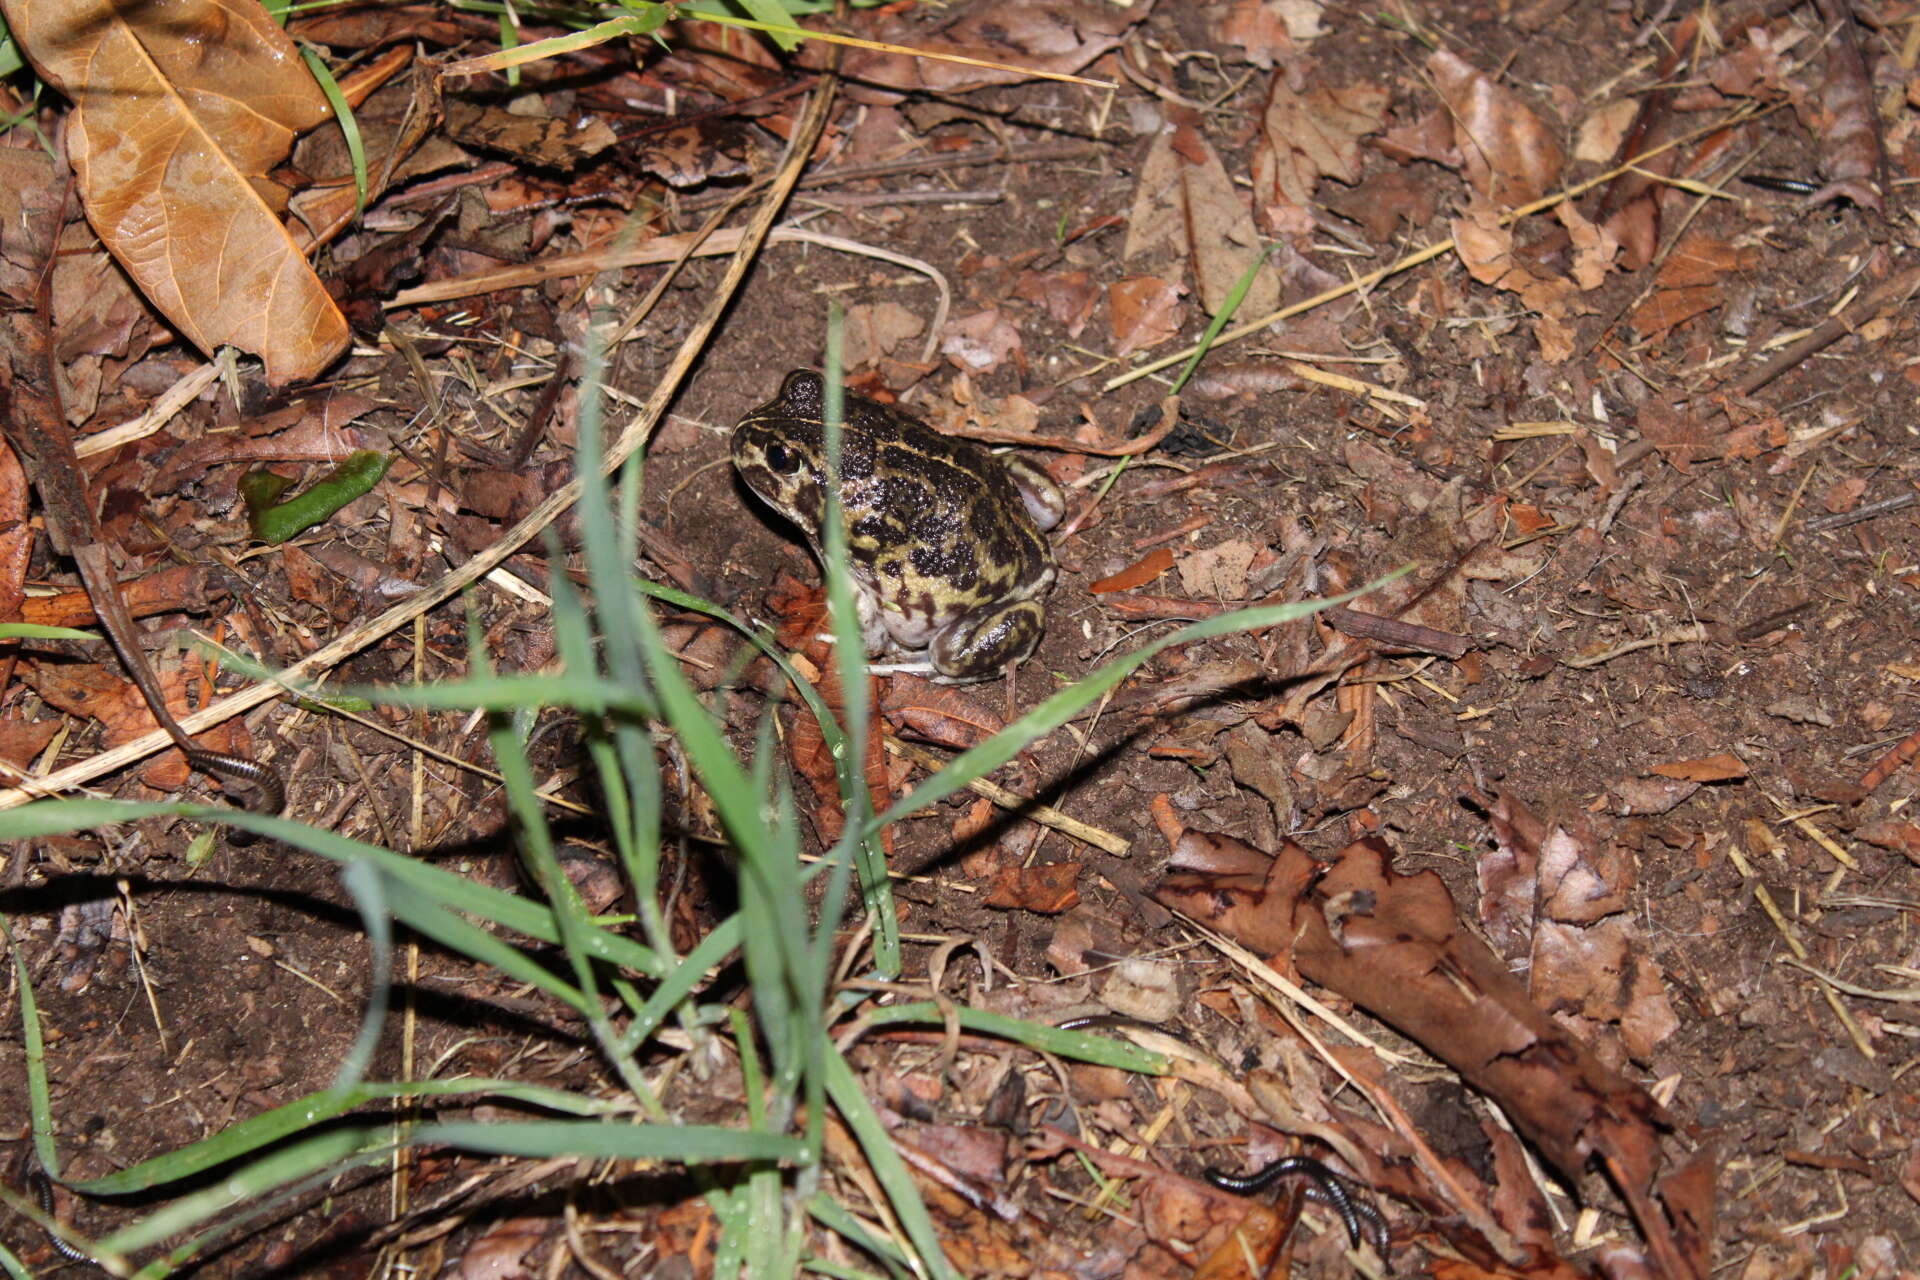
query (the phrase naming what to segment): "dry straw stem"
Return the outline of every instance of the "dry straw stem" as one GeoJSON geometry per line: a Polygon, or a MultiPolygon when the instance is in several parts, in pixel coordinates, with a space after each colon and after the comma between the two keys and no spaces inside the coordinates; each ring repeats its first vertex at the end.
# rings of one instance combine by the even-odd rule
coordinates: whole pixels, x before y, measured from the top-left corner
{"type": "MultiPolygon", "coordinates": [[[[1127,857],[1130,852],[1130,842],[1117,834],[1080,821],[1050,806],[1040,803],[984,779],[974,779],[967,788],[998,806],[1118,857],[1127,857]]],[[[935,753],[887,736],[884,740],[886,749],[936,772],[951,762],[935,753]]]]}
{"type": "Polygon", "coordinates": [[[1850,870],[1859,870],[1859,863],[1840,846],[1809,820],[1811,813],[1823,811],[1833,806],[1821,806],[1814,809],[1796,813],[1769,792],[1766,797],[1782,813],[1782,822],[1790,822],[1808,838],[1820,846],[1844,867],[1850,870]]]}
{"type": "MultiPolygon", "coordinates": [[[[1450,237],[1377,270],[1219,334],[1211,345],[1215,347],[1256,334],[1273,324],[1373,286],[1397,274],[1455,250],[1457,241],[1450,237]]],[[[1683,145],[1745,120],[1765,113],[1742,109],[1719,122],[1675,138],[1639,154],[1626,163],[1502,215],[1497,222],[1503,226],[1554,207],[1632,170],[1639,164],[1667,150],[1683,145]]],[[[1107,381],[1102,389],[1108,392],[1191,358],[1201,348],[1196,345],[1143,365],[1107,381]]]]}
{"type": "Polygon", "coordinates": [[[1704,642],[1709,638],[1706,625],[1697,623],[1616,645],[1598,653],[1563,660],[1565,665],[1578,670],[1600,666],[1617,658],[1645,649],[1679,643],[1704,642]]]}
{"type": "Polygon", "coordinates": [[[1729,846],[1729,856],[1736,869],[1752,889],[1755,899],[1772,922],[1796,957],[1805,960],[1809,953],[1798,937],[1791,923],[1774,901],[1766,886],[1757,876],[1737,845],[1729,846]]]}
{"type": "Polygon", "coordinates": [[[1289,359],[1285,362],[1288,370],[1302,379],[1358,396],[1420,409],[1426,408],[1426,402],[1420,398],[1347,376],[1321,370],[1313,366],[1289,359]]]}
{"type": "MultiPolygon", "coordinates": [[[[494,292],[531,287],[552,279],[588,275],[639,265],[682,262],[693,256],[722,256],[735,253],[752,228],[729,228],[656,237],[634,245],[617,245],[469,274],[401,291],[382,306],[388,311],[494,292]]],[[[764,236],[768,243],[806,243],[892,263],[927,276],[937,288],[939,299],[921,358],[923,362],[931,359],[951,306],[951,286],[942,273],[923,260],[853,240],[791,226],[777,226],[764,236]]]]}
{"type": "MultiPolygon", "coordinates": [[[[761,22],[754,19],[700,15],[703,19],[731,26],[885,53],[892,53],[1010,73],[1020,76],[1054,80],[1113,91],[1118,87],[1113,83],[1062,72],[1055,72],[875,41],[831,32],[761,22]]],[[[442,78],[503,70],[632,35],[633,18],[618,18],[573,35],[549,39],[447,64],[439,73],[442,78]]]]}
{"type": "MultiPolygon", "coordinates": [[[[283,672],[274,683],[260,683],[220,699],[202,710],[179,719],[187,733],[201,732],[297,687],[455,596],[499,566],[580,498],[582,484],[578,477],[559,489],[491,546],[436,583],[384,613],[359,624],[283,672]]],[[[778,175],[745,232],[727,272],[646,403],[609,448],[601,466],[609,475],[643,444],[674,397],[745,276],[757,252],[799,176],[825,124],[836,81],[827,76],[813,95],[783,159],[778,175]]],[[[172,744],[166,732],[158,730],[35,780],[30,786],[0,790],[0,810],[16,807],[40,795],[70,788],[124,767],[172,744]]]]}
{"type": "MultiPolygon", "coordinates": [[[[1255,954],[1231,939],[1176,911],[1176,916],[1223,954],[1265,984],[1322,1021],[1356,1044],[1367,1048],[1381,1060],[1391,1065],[1422,1066],[1417,1060],[1376,1044],[1355,1027],[1280,973],[1255,954]]],[[[1337,1062],[1328,1057],[1329,1063],[1344,1072],[1337,1062]]]]}

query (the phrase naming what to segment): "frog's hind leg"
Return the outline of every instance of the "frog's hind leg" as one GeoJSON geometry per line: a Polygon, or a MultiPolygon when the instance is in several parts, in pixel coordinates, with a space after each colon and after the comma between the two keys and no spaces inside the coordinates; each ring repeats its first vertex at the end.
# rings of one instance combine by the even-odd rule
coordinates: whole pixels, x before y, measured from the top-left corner
{"type": "Polygon", "coordinates": [[[934,636],[928,655],[940,681],[954,684],[992,678],[1029,655],[1042,635],[1045,611],[1037,602],[1026,600],[965,614],[934,636]]]}

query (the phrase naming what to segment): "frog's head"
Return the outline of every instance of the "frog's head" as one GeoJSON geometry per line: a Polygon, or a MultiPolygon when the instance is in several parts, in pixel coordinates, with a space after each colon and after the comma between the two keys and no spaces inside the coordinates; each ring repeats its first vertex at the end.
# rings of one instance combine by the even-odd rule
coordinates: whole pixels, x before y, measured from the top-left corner
{"type": "Polygon", "coordinates": [[[809,534],[817,536],[824,518],[826,463],[822,407],[823,385],[820,374],[798,369],[786,377],[776,398],[752,410],[733,430],[730,446],[731,460],[745,483],[754,493],[809,534]]]}

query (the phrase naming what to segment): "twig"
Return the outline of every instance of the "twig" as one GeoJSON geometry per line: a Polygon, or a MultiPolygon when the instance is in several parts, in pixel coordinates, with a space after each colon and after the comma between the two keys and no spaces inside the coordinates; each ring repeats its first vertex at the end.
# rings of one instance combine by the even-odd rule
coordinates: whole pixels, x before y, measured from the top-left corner
{"type": "Polygon", "coordinates": [[[1628,641],[1599,653],[1576,658],[1563,659],[1564,664],[1575,669],[1585,669],[1600,666],[1616,658],[1647,648],[1679,643],[1704,642],[1708,637],[1706,625],[1697,623],[1639,639],[1628,641]]]}
{"type": "Polygon", "coordinates": [[[1335,606],[1323,611],[1322,617],[1338,631],[1353,637],[1373,640],[1386,647],[1438,655],[1456,661],[1473,647],[1473,642],[1466,637],[1371,613],[1335,606]]]}
{"type": "MultiPolygon", "coordinates": [[[[1095,150],[1089,143],[1045,143],[1026,148],[989,147],[946,155],[924,153],[899,160],[829,169],[806,175],[800,180],[799,190],[815,190],[852,181],[925,172],[941,172],[964,167],[1046,161],[1061,161],[1085,158],[1095,150]]],[[[683,212],[696,211],[726,203],[731,198],[728,192],[715,192],[680,201],[678,207],[683,212]]]]}
{"type": "MultiPolygon", "coordinates": [[[[968,784],[969,789],[1002,808],[1119,857],[1127,857],[1130,852],[1130,842],[1124,837],[1080,821],[1058,810],[983,779],[976,779],[968,784]]],[[[888,735],[884,742],[888,750],[936,771],[951,762],[934,753],[888,735]]]]}
{"type": "MultiPolygon", "coordinates": [[[[1368,274],[1225,331],[1215,337],[1212,346],[1216,348],[1259,332],[1276,322],[1314,309],[1354,293],[1361,292],[1389,278],[1454,250],[1457,242],[1450,237],[1368,274]]],[[[1632,157],[1627,163],[1501,215],[1497,225],[1505,226],[1574,198],[1625,173],[1647,159],[1726,127],[1727,122],[1723,121],[1670,140],[1632,157]]],[[[1196,345],[1137,367],[1104,383],[1103,390],[1110,391],[1189,359],[1201,349],[1196,345]]]]}
{"type": "MultiPolygon", "coordinates": [[[[489,292],[525,288],[550,280],[592,274],[633,266],[671,262],[687,256],[723,256],[736,253],[754,235],[752,227],[719,229],[701,239],[702,232],[656,237],[632,246],[612,246],[469,274],[402,291],[383,305],[388,310],[453,300],[489,292]]],[[[922,360],[931,359],[951,305],[951,288],[943,275],[929,263],[874,246],[797,227],[781,226],[764,233],[766,242],[802,242],[883,260],[924,274],[934,283],[939,296],[922,360]]]]}
{"type": "Polygon", "coordinates": [[[1920,987],[1885,989],[1874,989],[1847,982],[1824,972],[1799,959],[1784,956],[1778,958],[1778,962],[1802,970],[1843,993],[1860,998],[1903,1003],[1920,1003],[1920,987]]]}
{"type": "Polygon", "coordinates": [[[1806,521],[1803,528],[1811,532],[1822,532],[1859,523],[1912,506],[1920,499],[1920,495],[1910,492],[1862,506],[1852,511],[1820,517],[1806,521]]]}
{"type": "Polygon", "coordinates": [[[1806,336],[1781,351],[1765,364],[1742,378],[1735,386],[1736,393],[1743,396],[1750,395],[1777,377],[1857,328],[1863,317],[1891,301],[1905,301],[1905,297],[1920,288],[1920,265],[1899,272],[1857,299],[1853,304],[1808,332],[1806,336]]]}

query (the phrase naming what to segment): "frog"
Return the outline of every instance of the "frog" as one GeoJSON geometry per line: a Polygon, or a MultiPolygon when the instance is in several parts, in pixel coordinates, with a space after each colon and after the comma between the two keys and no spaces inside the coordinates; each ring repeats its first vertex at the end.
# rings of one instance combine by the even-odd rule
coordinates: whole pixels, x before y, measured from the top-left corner
{"type": "MultiPolygon", "coordinates": [[[[1045,535],[1065,515],[1065,495],[1040,467],[1014,454],[996,455],[967,440],[942,434],[900,408],[850,393],[844,396],[839,492],[847,533],[850,572],[866,652],[908,659],[891,669],[929,672],[936,683],[961,684],[992,678],[1031,655],[1044,630],[1044,599],[1056,581],[1057,566],[1045,535]]],[[[799,368],[786,375],[776,396],[741,419],[731,435],[730,457],[746,488],[799,529],[824,567],[823,534],[827,485],[823,377],[815,371],[799,368]]]]}

